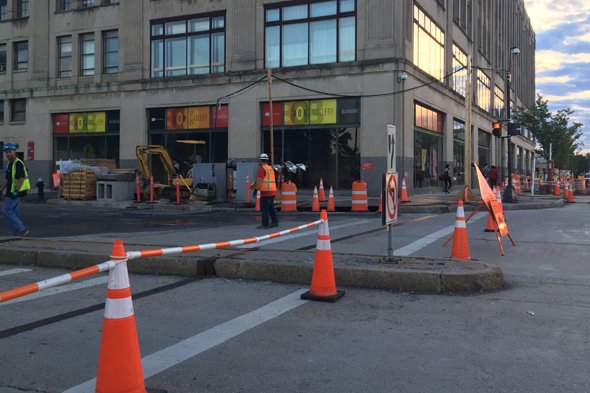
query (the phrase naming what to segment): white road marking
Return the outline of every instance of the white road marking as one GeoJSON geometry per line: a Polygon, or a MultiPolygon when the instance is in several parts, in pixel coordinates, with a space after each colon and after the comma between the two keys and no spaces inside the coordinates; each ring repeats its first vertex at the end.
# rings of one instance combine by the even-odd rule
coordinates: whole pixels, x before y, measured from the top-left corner
{"type": "MultiPolygon", "coordinates": [[[[445,236],[451,234],[454,230],[455,226],[454,224],[426,236],[405,246],[394,251],[394,256],[408,256],[413,253],[421,249],[445,236]]],[[[481,212],[476,214],[470,219],[469,224],[487,216],[487,212],[481,212]]]]}
{"type": "Polygon", "coordinates": [[[48,289],[29,295],[25,297],[17,298],[6,302],[0,303],[0,307],[16,303],[53,295],[90,287],[107,283],[108,281],[108,276],[96,278],[73,283],[63,286],[56,287],[48,289]]]}
{"type": "Polygon", "coordinates": [[[0,271],[0,276],[4,276],[21,273],[30,271],[33,269],[25,269],[16,268],[7,270],[3,271],[0,271]]]}
{"type": "MultiPolygon", "coordinates": [[[[142,359],[142,364],[144,379],[146,379],[227,341],[255,327],[306,303],[308,300],[301,300],[300,295],[308,290],[301,289],[284,297],[255,310],[179,342],[171,346],[147,356],[142,359]]],[[[96,379],[92,379],[65,391],[62,393],[90,393],[95,391],[96,379]]]]}
{"type": "MultiPolygon", "coordinates": [[[[247,244],[236,248],[244,249],[260,247],[265,245],[284,241],[296,238],[310,235],[317,234],[317,230],[310,230],[301,232],[272,239],[259,243],[247,244]]],[[[371,220],[362,220],[345,224],[337,225],[329,227],[330,231],[342,228],[371,222],[371,220]]]]}

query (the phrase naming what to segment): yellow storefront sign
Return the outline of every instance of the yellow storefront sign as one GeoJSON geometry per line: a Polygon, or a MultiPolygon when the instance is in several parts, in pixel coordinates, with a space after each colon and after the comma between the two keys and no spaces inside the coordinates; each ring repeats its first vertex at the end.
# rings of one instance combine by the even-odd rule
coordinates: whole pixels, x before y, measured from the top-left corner
{"type": "Polygon", "coordinates": [[[210,108],[207,106],[203,107],[188,107],[188,129],[204,129],[209,128],[210,124],[210,108]]]}
{"type": "Polygon", "coordinates": [[[309,101],[289,101],[284,103],[284,125],[304,125],[309,124],[309,101]]]}
{"type": "Polygon", "coordinates": [[[314,100],[310,101],[310,124],[336,124],[337,110],[337,99],[328,99],[326,100],[314,100]]]}
{"type": "Polygon", "coordinates": [[[69,133],[97,133],[99,132],[104,133],[106,128],[106,112],[87,112],[83,113],[69,113],[69,133]]]}

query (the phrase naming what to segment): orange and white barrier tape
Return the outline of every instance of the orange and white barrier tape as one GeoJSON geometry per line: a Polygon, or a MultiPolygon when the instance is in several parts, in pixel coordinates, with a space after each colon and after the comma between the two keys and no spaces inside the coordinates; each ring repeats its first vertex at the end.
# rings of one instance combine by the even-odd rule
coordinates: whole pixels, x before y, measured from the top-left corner
{"type": "Polygon", "coordinates": [[[165,248],[153,250],[135,251],[131,251],[127,252],[127,256],[128,260],[177,254],[202,251],[206,250],[226,248],[261,242],[262,241],[275,238],[300,231],[320,224],[323,220],[321,219],[316,221],[289,229],[261,236],[244,239],[232,240],[223,242],[211,243],[197,245],[178,247],[165,248]]]}
{"type": "Polygon", "coordinates": [[[106,262],[86,268],[45,280],[32,284],[6,291],[0,293],[0,303],[37,292],[84,278],[103,272],[111,270],[119,261],[113,261],[111,260],[106,262]]]}
{"type": "Polygon", "coordinates": [[[112,270],[117,264],[135,259],[177,254],[232,247],[261,242],[267,240],[294,233],[318,225],[326,220],[321,219],[296,227],[273,233],[262,236],[221,242],[179,247],[166,248],[153,250],[135,251],[126,252],[126,259],[116,260],[111,260],[83,269],[32,284],[2,292],[0,292],[0,303],[4,302],[67,283],[94,275],[103,272],[112,270]]]}

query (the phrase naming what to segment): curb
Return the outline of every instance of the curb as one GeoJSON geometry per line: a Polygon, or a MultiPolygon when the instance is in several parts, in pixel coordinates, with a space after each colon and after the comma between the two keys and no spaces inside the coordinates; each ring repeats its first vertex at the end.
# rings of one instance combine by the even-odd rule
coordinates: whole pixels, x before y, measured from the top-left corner
{"type": "MultiPolygon", "coordinates": [[[[461,261],[439,258],[396,257],[393,262],[384,262],[383,258],[343,254],[334,254],[337,261],[335,265],[335,274],[338,285],[343,286],[402,291],[412,291],[430,293],[472,293],[502,289],[503,284],[503,273],[499,267],[478,261],[461,261]]],[[[216,276],[221,278],[259,280],[293,283],[304,285],[310,285],[313,268],[313,253],[303,253],[303,260],[291,260],[287,258],[268,261],[268,253],[261,251],[236,251],[235,254],[223,257],[162,257],[134,260],[128,264],[128,270],[133,273],[160,274],[186,276],[216,276]]],[[[49,250],[20,250],[2,249],[0,256],[0,263],[15,265],[30,265],[71,269],[80,269],[108,260],[106,255],[89,252],[77,252],[49,250]]]]}

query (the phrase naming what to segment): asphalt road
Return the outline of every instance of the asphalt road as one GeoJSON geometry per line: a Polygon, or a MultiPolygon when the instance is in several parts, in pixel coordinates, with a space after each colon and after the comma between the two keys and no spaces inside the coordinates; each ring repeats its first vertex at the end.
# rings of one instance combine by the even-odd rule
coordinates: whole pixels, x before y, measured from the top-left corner
{"type": "MultiPolygon", "coordinates": [[[[298,301],[298,294],[307,288],[275,283],[225,280],[212,278],[197,280],[167,276],[131,275],[135,313],[148,390],[155,392],[553,392],[590,392],[588,361],[590,357],[590,286],[590,206],[584,202],[562,208],[506,212],[508,224],[517,246],[505,241],[506,255],[501,256],[494,238],[484,232],[485,217],[468,224],[471,256],[498,264],[504,269],[506,285],[502,291],[464,296],[450,294],[442,296],[346,288],[347,294],[335,304],[298,301]],[[166,351],[172,351],[182,361],[167,364],[166,351]]],[[[96,376],[106,279],[101,276],[87,286],[14,303],[0,304],[0,393],[81,391],[75,388],[96,376]]],[[[178,220],[200,239],[238,238],[256,223],[254,214],[182,214],[104,211],[88,212],[56,207],[37,212],[31,220],[32,235],[80,237],[93,233],[106,237],[131,237],[138,231],[151,232],[155,238],[173,229],[160,226],[178,220]]],[[[330,221],[334,252],[384,254],[387,234],[380,230],[376,215],[334,215],[330,221]]],[[[393,232],[396,251],[454,223],[454,214],[406,215],[393,232]]],[[[64,270],[33,267],[0,266],[0,291],[60,274],[64,270]],[[9,273],[16,268],[29,270],[9,273]]],[[[300,249],[314,243],[314,234],[261,246],[267,249],[300,249]]],[[[441,246],[444,237],[417,250],[411,255],[448,256],[449,249],[441,246]]]]}

